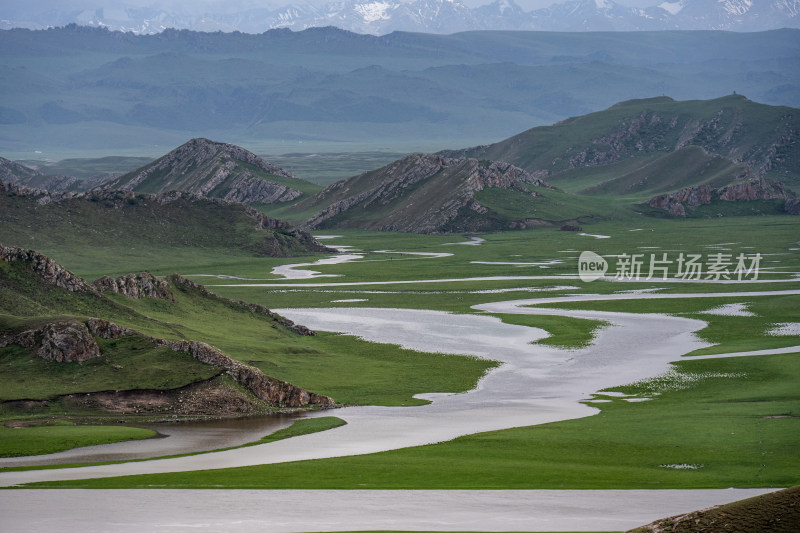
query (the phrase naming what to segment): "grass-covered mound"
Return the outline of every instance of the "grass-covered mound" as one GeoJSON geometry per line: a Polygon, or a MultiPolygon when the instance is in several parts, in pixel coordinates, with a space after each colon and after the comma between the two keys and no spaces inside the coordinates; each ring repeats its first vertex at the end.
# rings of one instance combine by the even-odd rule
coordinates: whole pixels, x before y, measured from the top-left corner
{"type": "Polygon", "coordinates": [[[717,533],[761,532],[780,533],[793,533],[800,530],[800,485],[787,489],[703,510],[662,519],[645,526],[630,531],[629,533],[691,533],[699,531],[713,531],[717,533]]]}

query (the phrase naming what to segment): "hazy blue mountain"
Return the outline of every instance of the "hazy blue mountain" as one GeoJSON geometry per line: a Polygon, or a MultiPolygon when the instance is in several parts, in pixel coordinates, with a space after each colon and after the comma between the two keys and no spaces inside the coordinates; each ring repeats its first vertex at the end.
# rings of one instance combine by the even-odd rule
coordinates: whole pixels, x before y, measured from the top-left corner
{"type": "Polygon", "coordinates": [[[120,4],[114,8],[86,9],[86,4],[77,1],[60,3],[37,2],[29,6],[6,6],[0,13],[0,27],[44,28],[72,23],[147,34],[160,32],[168,28],[214,31],[258,33],[280,27],[298,30],[329,25],[359,33],[383,35],[396,31],[406,31],[444,34],[472,30],[604,31],[695,29],[714,30],[757,31],[800,26],[800,0],[654,0],[651,6],[644,8],[627,7],[610,0],[565,0],[544,8],[526,12],[511,0],[499,0],[473,9],[456,0],[340,0],[321,5],[297,3],[278,8],[258,7],[231,2],[211,10],[201,4],[192,8],[177,8],[120,4]]]}
{"type": "Polygon", "coordinates": [[[718,32],[631,32],[619,33],[473,32],[443,35],[398,32],[381,37],[353,33],[329,27],[295,32],[283,28],[256,35],[240,33],[208,33],[172,30],[145,36],[77,26],[40,31],[19,29],[0,31],[0,124],[0,155],[13,159],[44,159],[32,153],[54,147],[77,151],[135,149],[138,155],[158,156],[194,137],[222,139],[262,154],[275,154],[306,151],[299,143],[327,143],[338,152],[364,148],[398,152],[425,151],[493,142],[530,128],[609,107],[619,101],[665,95],[681,100],[717,98],[735,91],[761,103],[800,107],[800,29],[749,33],[718,32]]]}

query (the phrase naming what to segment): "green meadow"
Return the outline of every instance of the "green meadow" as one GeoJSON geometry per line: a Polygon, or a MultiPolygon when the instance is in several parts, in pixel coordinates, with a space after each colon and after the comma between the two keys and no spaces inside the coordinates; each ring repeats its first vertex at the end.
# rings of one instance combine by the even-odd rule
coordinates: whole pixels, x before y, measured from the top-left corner
{"type": "MultiPolygon", "coordinates": [[[[364,256],[350,263],[308,267],[330,277],[282,281],[270,272],[276,265],[317,261],[319,256],[277,259],[216,256],[207,249],[192,266],[192,250],[178,248],[170,259],[181,272],[223,297],[260,303],[272,308],[357,306],[432,309],[460,313],[477,313],[470,306],[493,301],[649,290],[665,294],[728,292],[726,297],[644,299],[547,304],[541,306],[680,315],[708,322],[696,335],[713,346],[688,355],[663,376],[598,392],[587,403],[598,410],[594,416],[542,425],[464,436],[451,442],[362,456],[222,470],[55,483],[46,486],[95,487],[368,488],[701,488],[790,486],[800,482],[796,453],[800,440],[800,359],[797,353],[751,357],[691,360],[696,355],[800,346],[800,336],[769,334],[776,324],[800,322],[800,296],[736,296],[743,291],[800,289],[794,273],[800,271],[800,223],[790,216],[673,220],[649,219],[599,222],[585,228],[587,234],[611,236],[600,238],[549,228],[481,235],[485,241],[477,246],[450,244],[467,240],[467,236],[430,236],[353,231],[329,231],[341,237],[324,241],[330,245],[348,245],[364,256]],[[715,253],[724,247],[729,254],[763,254],[758,283],[716,284],[693,281],[670,283],[658,280],[584,282],[575,278],[578,253],[587,249],[609,257],[624,253],[715,253]],[[703,312],[728,304],[741,304],[748,316],[709,314],[703,312]],[[444,258],[385,253],[404,251],[453,254],[444,258]],[[245,283],[270,283],[278,287],[244,287],[245,283]],[[196,277],[192,274],[232,276],[243,279],[196,277]],[[349,285],[307,287],[309,283],[349,285]],[[524,278],[484,280],[487,276],[524,278]]],[[[323,332],[316,337],[293,339],[274,334],[255,318],[247,318],[222,302],[180,293],[175,304],[114,296],[111,301],[153,321],[126,319],[146,334],[202,340],[275,376],[330,396],[345,404],[416,405],[415,393],[469,390],[493,363],[468,357],[427,354],[323,332]]],[[[540,342],[568,349],[586,346],[603,322],[553,316],[497,315],[504,322],[541,328],[551,334],[540,342]]],[[[98,256],[98,265],[62,250],[61,262],[90,279],[108,265],[113,272],[124,268],[124,259],[98,256]]],[[[156,260],[152,272],[166,275],[156,260]]]]}

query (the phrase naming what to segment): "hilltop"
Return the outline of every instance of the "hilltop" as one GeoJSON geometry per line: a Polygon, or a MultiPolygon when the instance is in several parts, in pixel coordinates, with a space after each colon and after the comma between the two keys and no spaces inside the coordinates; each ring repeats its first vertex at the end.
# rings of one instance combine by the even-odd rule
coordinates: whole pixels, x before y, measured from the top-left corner
{"type": "Polygon", "coordinates": [[[288,202],[300,197],[306,192],[319,190],[319,187],[305,181],[239,146],[217,142],[202,138],[195,138],[145,166],[101,184],[100,188],[107,190],[129,190],[156,194],[172,191],[184,191],[205,197],[245,203],[259,203],[264,204],[288,202]]]}

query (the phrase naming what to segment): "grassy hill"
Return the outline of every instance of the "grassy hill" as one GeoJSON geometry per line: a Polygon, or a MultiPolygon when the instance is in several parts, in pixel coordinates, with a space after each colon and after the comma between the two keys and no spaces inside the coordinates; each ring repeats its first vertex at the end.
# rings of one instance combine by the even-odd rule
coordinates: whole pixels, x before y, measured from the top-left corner
{"type": "Polygon", "coordinates": [[[798,197],[787,185],[800,182],[800,112],[795,109],[760,105],[736,95],[715,100],[678,102],[666,97],[622,102],[606,110],[566,120],[551,126],[534,128],[493,145],[408,156],[383,167],[335,183],[314,196],[288,206],[259,208],[311,228],[352,228],[423,233],[444,233],[528,228],[546,225],[567,225],[573,228],[596,220],[631,219],[644,215],[711,216],[794,213],[800,212],[798,197]]]}
{"type": "Polygon", "coordinates": [[[800,111],[793,108],[757,104],[738,94],[712,100],[678,101],[665,97],[622,102],[605,110],[565,120],[551,126],[534,128],[494,144],[445,153],[453,155],[508,161],[531,172],[544,173],[552,184],[574,192],[597,194],[608,192],[649,194],[701,183],[723,184],[726,180],[731,181],[746,171],[779,180],[790,186],[800,186],[800,111]],[[656,157],[668,154],[673,157],[667,159],[656,157]]]}
{"type": "Polygon", "coordinates": [[[113,297],[115,292],[97,283],[90,285],[39,252],[4,246],[0,250],[0,300],[4,312],[0,314],[1,418],[59,416],[95,419],[122,414],[155,418],[170,415],[199,416],[230,416],[262,413],[274,407],[326,405],[326,400],[269,377],[257,369],[239,362],[209,345],[191,342],[192,332],[178,322],[166,322],[147,316],[128,305],[137,298],[155,300],[157,307],[179,309],[194,301],[195,310],[206,308],[205,315],[237,314],[244,320],[259,322],[276,339],[288,339],[310,333],[263,308],[219,299],[178,275],[162,280],[148,274],[123,277],[117,282],[129,292],[113,297]],[[260,382],[272,382],[285,391],[285,395],[266,394],[260,382]],[[141,291],[158,287],[146,295],[141,291]],[[306,400],[295,398],[300,393],[306,400]]]}
{"type": "Polygon", "coordinates": [[[328,250],[309,235],[283,222],[267,217],[244,204],[203,198],[187,193],[156,195],[119,191],[96,191],[85,194],[48,194],[42,191],[27,191],[4,183],[0,189],[0,242],[10,245],[33,247],[56,256],[64,252],[82,259],[97,275],[126,273],[130,269],[173,268],[185,249],[193,265],[204,255],[223,254],[243,257],[305,255],[328,250]]]}

